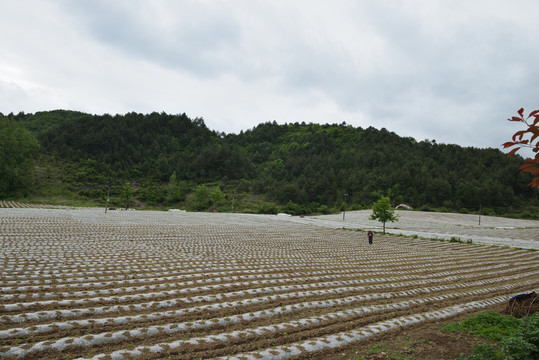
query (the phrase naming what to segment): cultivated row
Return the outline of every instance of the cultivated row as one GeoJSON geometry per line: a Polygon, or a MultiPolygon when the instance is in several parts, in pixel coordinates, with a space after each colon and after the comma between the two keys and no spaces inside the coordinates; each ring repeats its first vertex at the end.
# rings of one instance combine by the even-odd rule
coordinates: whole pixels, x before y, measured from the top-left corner
{"type": "Polygon", "coordinates": [[[283,359],[311,351],[343,347],[385,331],[500,305],[515,294],[539,289],[539,256],[531,251],[377,235],[373,245],[366,243],[363,233],[295,223],[271,216],[120,211],[104,213],[101,209],[68,210],[24,209],[0,209],[0,324],[1,358],[78,358],[85,359],[162,358],[166,356],[181,359],[221,357],[235,359],[283,359]]]}

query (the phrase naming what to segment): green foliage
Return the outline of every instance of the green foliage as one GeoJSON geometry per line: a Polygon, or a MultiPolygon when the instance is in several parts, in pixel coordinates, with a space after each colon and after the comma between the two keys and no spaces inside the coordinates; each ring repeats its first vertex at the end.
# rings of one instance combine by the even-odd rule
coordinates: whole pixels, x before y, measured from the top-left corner
{"type": "Polygon", "coordinates": [[[385,234],[385,223],[389,221],[392,222],[398,221],[398,215],[394,215],[394,209],[391,205],[389,197],[382,197],[372,205],[372,213],[369,218],[369,219],[373,220],[377,220],[383,223],[383,231],[385,234]]]}
{"type": "Polygon", "coordinates": [[[181,188],[186,186],[184,181],[181,185],[177,179],[175,170],[171,176],[168,184],[166,188],[166,204],[174,204],[184,200],[184,196],[181,188]]]}
{"type": "Polygon", "coordinates": [[[7,197],[14,194],[15,192],[27,190],[33,184],[34,172],[34,163],[39,151],[39,144],[33,135],[21,125],[11,119],[5,117],[0,114],[0,198],[7,197]]]}
{"type": "Polygon", "coordinates": [[[521,320],[517,331],[513,336],[504,338],[500,344],[503,352],[508,360],[539,359],[539,313],[536,313],[521,320]]]}
{"type": "Polygon", "coordinates": [[[282,211],[287,214],[292,215],[304,215],[310,212],[305,206],[302,206],[291,201],[290,200],[287,204],[282,207],[282,211]]]}
{"type": "Polygon", "coordinates": [[[198,186],[194,194],[195,200],[195,206],[197,210],[203,210],[208,208],[210,204],[210,195],[209,190],[205,185],[202,185],[198,186]]]}
{"type": "MultiPolygon", "coordinates": [[[[201,118],[191,119],[184,114],[172,115],[162,113],[113,115],[94,115],[62,110],[32,114],[8,115],[9,119],[30,129],[40,141],[43,166],[60,167],[61,177],[46,180],[48,190],[53,186],[65,187],[67,192],[92,196],[92,189],[102,188],[111,176],[118,184],[129,180],[137,190],[133,195],[147,204],[190,205],[194,189],[201,184],[219,184],[226,198],[232,191],[231,183],[238,193],[248,193],[280,206],[292,205],[287,208],[297,214],[322,212],[319,208],[337,209],[343,207],[343,194],[348,193],[346,210],[366,208],[383,196],[388,196],[397,203],[404,202],[417,209],[447,210],[457,211],[463,207],[475,213],[480,206],[497,215],[531,209],[526,212],[532,219],[537,212],[532,211],[539,205],[537,191],[526,186],[532,176],[518,172],[521,161],[518,157],[508,158],[499,150],[469,148],[401,137],[385,129],[357,128],[345,124],[327,125],[296,123],[281,125],[274,122],[261,124],[240,134],[220,134],[208,129],[201,118]]],[[[216,201],[210,197],[201,209],[209,207],[216,201]]],[[[257,211],[259,203],[251,211],[257,211]]]]}
{"type": "Polygon", "coordinates": [[[126,208],[127,208],[131,205],[131,201],[133,196],[133,190],[130,183],[129,182],[125,182],[122,188],[121,195],[120,193],[120,198],[123,204],[125,204],[126,208]]]}
{"type": "Polygon", "coordinates": [[[331,212],[327,205],[322,205],[318,207],[318,213],[325,214],[329,214],[331,212]]]}
{"type": "Polygon", "coordinates": [[[451,332],[458,331],[465,331],[477,336],[489,339],[495,341],[500,341],[505,336],[513,334],[517,329],[519,324],[519,320],[513,317],[503,315],[493,311],[489,311],[469,318],[462,322],[458,323],[452,323],[444,327],[444,330],[451,332]]]}
{"type": "Polygon", "coordinates": [[[226,138],[244,148],[255,166],[257,175],[255,191],[262,193],[282,204],[292,201],[297,204],[316,202],[330,206],[342,200],[343,188],[350,195],[348,203],[366,207],[383,195],[388,195],[398,203],[405,202],[416,208],[424,205],[434,208],[444,205],[452,211],[463,207],[478,209],[480,205],[499,208],[500,213],[506,212],[508,207],[517,205],[522,199],[531,194],[524,181],[530,178],[518,173],[518,160],[506,159],[504,153],[494,149],[479,149],[440,144],[430,141],[417,142],[410,138],[402,138],[386,130],[354,128],[346,125],[288,124],[265,123],[239,135],[231,135],[226,138]],[[461,166],[472,162],[475,166],[461,166]]]}
{"type": "Polygon", "coordinates": [[[220,206],[224,204],[225,200],[225,195],[220,188],[220,187],[217,186],[212,190],[210,194],[211,200],[211,204],[214,206],[220,206]]]}
{"type": "Polygon", "coordinates": [[[273,204],[267,203],[263,203],[259,208],[257,212],[260,214],[272,214],[274,215],[278,213],[278,211],[277,207],[273,204]]]}
{"type": "Polygon", "coordinates": [[[534,360],[539,358],[539,352],[537,346],[527,341],[523,338],[519,336],[505,338],[502,344],[502,353],[507,354],[503,359],[510,360],[534,360]]]}
{"type": "Polygon", "coordinates": [[[470,356],[461,356],[456,360],[476,360],[497,359],[520,360],[534,360],[539,358],[539,312],[528,317],[520,319],[490,311],[470,318],[460,323],[452,323],[444,326],[444,330],[451,332],[458,331],[465,331],[479,337],[486,338],[493,341],[499,342],[499,345],[480,345],[474,349],[474,354],[470,356]]]}
{"type": "Polygon", "coordinates": [[[465,241],[460,238],[461,237],[452,236],[449,240],[450,243],[460,243],[473,244],[473,239],[469,239],[465,241]]]}
{"type": "Polygon", "coordinates": [[[28,114],[20,113],[16,115],[10,114],[7,117],[14,119],[22,124],[25,128],[29,130],[37,137],[49,131],[54,130],[65,124],[75,121],[80,121],[82,118],[89,122],[92,118],[92,115],[83,113],[81,112],[65,110],[54,110],[50,111],[37,112],[34,114],[28,114]]]}
{"type": "Polygon", "coordinates": [[[158,186],[153,186],[149,185],[151,186],[146,186],[141,188],[136,191],[136,195],[140,201],[144,202],[149,205],[158,205],[164,203],[166,197],[164,189],[158,186]]]}
{"type": "Polygon", "coordinates": [[[107,114],[100,116],[89,116],[82,113],[39,134],[39,139],[44,149],[48,154],[62,158],[68,161],[77,161],[81,159],[92,159],[109,165],[114,178],[126,177],[126,175],[137,175],[139,181],[154,181],[159,183],[168,181],[174,171],[180,180],[187,180],[193,178],[197,172],[200,177],[215,176],[210,164],[200,164],[201,169],[194,169],[192,166],[201,154],[208,155],[206,149],[210,148],[220,139],[217,134],[207,129],[202,119],[191,120],[185,115],[171,115],[154,113],[146,115],[134,113],[112,116],[107,114]]]}

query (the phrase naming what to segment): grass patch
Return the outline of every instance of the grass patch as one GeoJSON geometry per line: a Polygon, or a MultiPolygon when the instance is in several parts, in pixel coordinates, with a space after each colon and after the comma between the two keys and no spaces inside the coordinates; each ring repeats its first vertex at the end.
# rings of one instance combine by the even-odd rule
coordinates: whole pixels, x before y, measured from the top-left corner
{"type": "Polygon", "coordinates": [[[474,354],[470,356],[461,356],[455,360],[477,360],[496,359],[519,360],[532,360],[539,359],[539,312],[528,317],[520,319],[510,316],[505,316],[495,312],[490,311],[470,318],[460,323],[452,323],[442,327],[446,332],[464,331],[478,337],[485,338],[496,342],[496,345],[479,345],[474,350],[474,354]]]}
{"type": "Polygon", "coordinates": [[[465,321],[458,323],[451,323],[442,327],[446,332],[464,331],[473,335],[495,341],[501,341],[504,336],[509,336],[516,332],[520,322],[517,318],[510,316],[505,316],[494,311],[490,311],[467,319],[465,321]]]}

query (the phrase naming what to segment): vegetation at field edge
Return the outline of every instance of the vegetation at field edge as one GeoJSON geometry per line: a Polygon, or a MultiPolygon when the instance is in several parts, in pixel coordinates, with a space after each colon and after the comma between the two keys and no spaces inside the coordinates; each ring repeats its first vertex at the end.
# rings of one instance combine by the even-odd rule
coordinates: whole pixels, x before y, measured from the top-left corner
{"type": "Polygon", "coordinates": [[[518,156],[508,158],[498,149],[480,149],[402,137],[385,129],[358,128],[345,124],[321,125],[301,122],[281,125],[274,122],[264,123],[238,134],[224,134],[208,129],[202,118],[190,119],[186,114],[172,115],[163,113],[112,115],[93,115],[70,111],[57,110],[30,114],[0,114],[2,129],[21,128],[39,145],[37,156],[26,154],[35,176],[18,176],[26,182],[16,187],[4,188],[1,197],[23,201],[27,198],[53,199],[64,201],[105,203],[110,182],[111,205],[119,207],[126,205],[122,195],[128,182],[132,190],[132,206],[212,211],[285,212],[296,215],[335,212],[368,208],[383,195],[391,198],[393,206],[404,202],[419,210],[471,213],[479,211],[486,215],[509,215],[532,219],[539,218],[539,189],[530,188],[531,174],[518,171],[524,160],[518,156]]]}
{"type": "Polygon", "coordinates": [[[445,326],[444,330],[449,332],[462,331],[496,342],[492,345],[485,344],[477,346],[474,350],[474,354],[470,356],[460,356],[457,360],[477,360],[498,359],[521,360],[533,360],[539,358],[539,313],[519,319],[511,316],[505,316],[496,312],[490,311],[467,319],[459,323],[452,323],[445,326]]]}

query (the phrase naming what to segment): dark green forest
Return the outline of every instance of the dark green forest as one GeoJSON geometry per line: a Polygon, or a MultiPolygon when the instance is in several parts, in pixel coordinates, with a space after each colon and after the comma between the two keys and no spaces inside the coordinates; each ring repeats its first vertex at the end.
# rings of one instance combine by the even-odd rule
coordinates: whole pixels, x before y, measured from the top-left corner
{"type": "Polygon", "coordinates": [[[7,161],[7,150],[1,150],[3,173],[10,171],[18,176],[0,176],[0,198],[40,200],[75,200],[80,203],[105,204],[109,182],[111,186],[111,203],[122,207],[127,201],[136,207],[173,207],[197,210],[278,212],[283,211],[294,214],[323,213],[342,210],[367,208],[382,195],[390,197],[393,204],[405,203],[417,209],[468,212],[475,212],[482,208],[483,213],[503,215],[514,214],[536,218],[539,203],[538,192],[527,186],[532,177],[517,170],[524,160],[520,157],[507,158],[500,150],[474,148],[403,137],[385,129],[357,128],[344,123],[321,125],[301,122],[282,125],[269,121],[237,134],[225,134],[208,129],[202,118],[191,119],[186,114],[172,115],[163,113],[112,115],[92,115],[73,111],[57,110],[30,114],[0,114],[0,120],[5,134],[11,127],[24,134],[21,144],[35,139],[37,144],[24,153],[22,144],[9,148],[30,161],[23,170],[12,171],[16,164],[7,161]]]}

